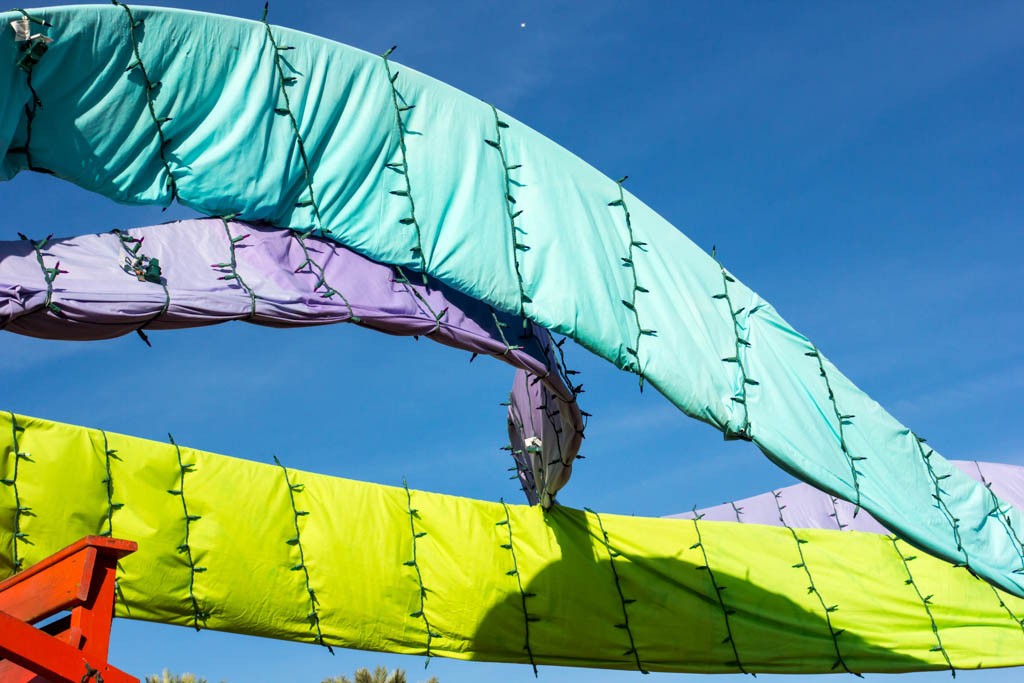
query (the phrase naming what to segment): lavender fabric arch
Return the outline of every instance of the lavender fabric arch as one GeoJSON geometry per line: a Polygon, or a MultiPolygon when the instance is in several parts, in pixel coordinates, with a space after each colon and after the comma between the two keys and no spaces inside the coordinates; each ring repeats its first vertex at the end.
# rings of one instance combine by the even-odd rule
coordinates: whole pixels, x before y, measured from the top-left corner
{"type": "MultiPolygon", "coordinates": [[[[669,515],[673,518],[692,519],[696,514],[709,521],[729,521],[798,528],[815,528],[888,534],[889,530],[863,509],[857,510],[853,504],[805,484],[797,484],[784,488],[698,510],[669,515]]],[[[1024,467],[999,463],[951,460],[952,464],[967,475],[985,485],[992,495],[990,499],[994,514],[998,499],[1001,503],[1024,507],[1024,467]]],[[[1024,555],[1024,546],[1013,527],[1003,526],[1009,538],[1024,555]]]]}
{"type": "Polygon", "coordinates": [[[585,428],[574,388],[562,366],[560,351],[546,330],[515,315],[506,314],[434,281],[425,286],[422,274],[376,263],[332,241],[275,228],[219,219],[202,219],[72,238],[0,242],[0,329],[34,337],[73,340],[100,340],[137,332],[147,341],[146,331],[196,327],[236,320],[277,327],[305,326],[347,322],[394,335],[420,335],[449,346],[500,359],[518,369],[509,404],[510,445],[518,476],[530,502],[551,506],[555,493],[567,483],[585,428]]]}

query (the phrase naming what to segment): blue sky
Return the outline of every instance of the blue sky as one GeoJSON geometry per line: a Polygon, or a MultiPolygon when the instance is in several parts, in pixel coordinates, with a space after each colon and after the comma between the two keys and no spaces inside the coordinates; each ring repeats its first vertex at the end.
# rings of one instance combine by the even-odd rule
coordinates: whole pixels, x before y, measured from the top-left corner
{"type": "MultiPolygon", "coordinates": [[[[958,3],[501,2],[337,3],[295,1],[272,5],[270,21],[378,52],[398,43],[395,59],[491,102],[562,144],[612,177],[630,174],[630,189],[706,249],[716,243],[721,261],[774,305],[865,390],[947,456],[1024,464],[1024,440],[1017,402],[1024,388],[1024,309],[1021,305],[1024,240],[1024,32],[1024,4],[1008,2],[958,3]]],[[[424,341],[396,339],[348,326],[303,330],[270,330],[239,323],[201,330],[152,333],[153,350],[133,337],[91,344],[53,343],[0,334],[4,409],[158,439],[170,430],[180,443],[265,461],[275,452],[293,467],[390,484],[406,476],[415,488],[489,499],[517,496],[504,468],[502,399],[513,377],[510,368],[424,341]]],[[[566,504],[637,515],[661,515],[751,495],[793,481],[744,442],[725,443],[715,430],[686,418],[656,393],[638,394],[635,380],[576,347],[569,361],[583,372],[585,408],[593,414],[582,461],[562,499],[566,504]]],[[[533,680],[528,667],[434,660],[423,673],[423,658],[341,651],[333,658],[318,647],[121,621],[114,632],[113,660],[139,676],[167,667],[234,682],[309,681],[379,663],[406,668],[414,681],[437,675],[443,683],[533,680]]],[[[0,239],[104,231],[189,216],[188,210],[118,206],[53,179],[24,174],[0,186],[0,239]]],[[[639,680],[639,674],[542,667],[541,679],[570,682],[639,680]]],[[[182,7],[259,19],[259,0],[173,3],[182,7]]],[[[1003,683],[1020,677],[1012,670],[960,674],[968,682],[1003,683]]],[[[902,677],[916,683],[949,679],[942,673],[902,677]]]]}

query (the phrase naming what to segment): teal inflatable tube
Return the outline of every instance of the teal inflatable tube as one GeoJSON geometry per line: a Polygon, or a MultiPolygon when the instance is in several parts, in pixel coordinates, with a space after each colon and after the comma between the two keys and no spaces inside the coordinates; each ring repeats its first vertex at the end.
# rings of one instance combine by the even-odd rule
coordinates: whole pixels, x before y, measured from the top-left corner
{"type": "Polygon", "coordinates": [[[112,4],[4,13],[0,55],[0,147],[6,150],[0,173],[6,179],[25,169],[49,172],[122,203],[169,204],[175,200],[209,215],[228,215],[327,236],[375,260],[415,269],[476,298],[573,338],[585,347],[654,386],[685,413],[719,428],[729,438],[752,440],[775,463],[809,483],[861,506],[913,544],[959,564],[1018,596],[1024,596],[1024,550],[1015,530],[1024,526],[1020,513],[955,468],[862,392],[766,302],[616,182],[502,111],[380,56],[268,24],[197,13],[112,4]]]}

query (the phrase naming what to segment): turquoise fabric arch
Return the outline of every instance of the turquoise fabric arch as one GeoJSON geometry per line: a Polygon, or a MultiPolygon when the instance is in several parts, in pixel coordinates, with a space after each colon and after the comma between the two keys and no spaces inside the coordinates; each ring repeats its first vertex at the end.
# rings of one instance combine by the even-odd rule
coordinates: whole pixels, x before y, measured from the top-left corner
{"type": "Polygon", "coordinates": [[[228,215],[326,235],[378,261],[414,268],[478,299],[564,334],[653,385],[686,414],[713,425],[732,438],[751,439],[775,463],[811,484],[859,504],[911,542],[971,570],[1014,594],[1024,595],[1024,550],[1014,530],[1024,526],[1021,513],[960,472],[862,392],[771,307],[671,225],[616,183],[512,117],[431,78],[389,61],[333,42],[261,23],[183,11],[104,5],[30,11],[20,41],[8,25],[23,18],[19,12],[4,13],[0,54],[0,147],[7,150],[0,173],[6,179],[27,168],[49,172],[120,202],[166,204],[176,200],[209,215],[228,215]]]}

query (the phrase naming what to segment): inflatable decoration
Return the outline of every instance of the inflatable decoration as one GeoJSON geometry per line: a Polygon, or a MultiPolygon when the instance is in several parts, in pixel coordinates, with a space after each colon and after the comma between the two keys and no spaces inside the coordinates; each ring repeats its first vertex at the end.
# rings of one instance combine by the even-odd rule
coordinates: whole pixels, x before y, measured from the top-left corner
{"type": "Polygon", "coordinates": [[[137,332],[148,342],[145,330],[183,328],[236,320],[281,327],[347,322],[395,335],[420,335],[470,352],[498,357],[520,370],[509,404],[509,430],[519,479],[530,501],[550,506],[555,494],[567,482],[584,433],[583,417],[577,405],[574,387],[560,361],[561,351],[547,331],[512,314],[498,312],[441,284],[426,288],[415,273],[375,263],[334,242],[281,229],[210,219],[65,239],[0,242],[0,328],[42,338],[93,340],[137,332]]]}
{"type": "Polygon", "coordinates": [[[570,337],[659,390],[688,415],[718,427],[727,437],[752,441],[774,462],[807,482],[866,509],[910,542],[973,571],[1011,592],[1024,595],[1024,568],[1019,547],[1004,529],[1024,526],[1018,509],[994,514],[988,493],[870,399],[825,358],[823,353],[716,260],[624,189],[625,177],[615,182],[503,112],[391,61],[391,51],[378,56],[265,23],[174,10],[136,8],[119,3],[4,13],[3,26],[13,26],[0,46],[0,148],[5,149],[0,178],[26,170],[47,171],[119,202],[165,204],[176,201],[204,213],[291,228],[304,237],[324,236],[378,262],[410,269],[493,307],[570,337]]]}
{"type": "MultiPolygon", "coordinates": [[[[798,484],[774,491],[708,508],[667,516],[689,520],[698,514],[708,520],[732,521],[759,524],[778,525],[780,521],[779,505],[783,506],[789,524],[797,528],[818,528],[879,533],[891,533],[870,515],[856,510],[854,506],[847,502],[803,484],[798,484]]],[[[1024,467],[995,463],[971,461],[950,461],[953,465],[989,489],[993,506],[1024,506],[1024,467]]],[[[1005,532],[1017,538],[1017,531],[1008,526],[1005,532]]]]}
{"type": "Polygon", "coordinates": [[[336,646],[461,659],[679,672],[893,672],[1024,665],[1024,603],[966,572],[885,535],[694,520],[626,517],[556,506],[550,509],[480,501],[341,479],[165,444],[0,412],[0,453],[6,466],[1,474],[32,515],[5,514],[0,532],[0,572],[31,564],[87,533],[136,539],[139,551],[120,561],[118,616],[336,646]]]}
{"type": "Polygon", "coordinates": [[[38,337],[88,341],[238,320],[281,328],[344,322],[391,334],[421,336],[516,367],[507,413],[510,453],[530,506],[490,503],[339,479],[194,450],[7,413],[0,415],[0,581],[0,622],[5,589],[81,553],[99,553],[116,566],[118,616],[336,646],[481,660],[681,672],[894,672],[1024,665],[1024,552],[1019,471],[950,463],[863,393],[763,299],[624,188],[504,112],[392,61],[393,48],[377,56],[266,23],[175,10],[132,7],[115,3],[0,13],[0,180],[25,171],[49,173],[121,203],[189,206],[209,218],[93,235],[0,242],[0,329],[38,337]],[[807,484],[673,519],[631,518],[566,508],[554,499],[569,478],[586,426],[570,371],[551,333],[563,334],[663,393],[679,410],[720,430],[728,440],[745,440],[807,484]]]}

